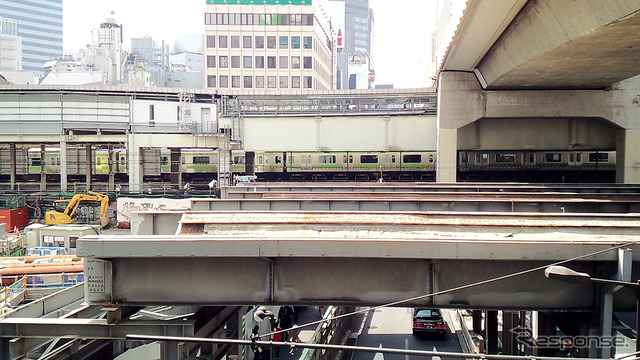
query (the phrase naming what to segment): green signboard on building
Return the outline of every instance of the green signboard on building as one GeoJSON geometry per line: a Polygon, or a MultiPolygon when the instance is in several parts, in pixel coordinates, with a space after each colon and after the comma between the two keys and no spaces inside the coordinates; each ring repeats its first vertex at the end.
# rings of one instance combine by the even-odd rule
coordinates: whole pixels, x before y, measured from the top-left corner
{"type": "Polygon", "coordinates": [[[312,0],[206,0],[206,5],[312,5],[312,0]]]}

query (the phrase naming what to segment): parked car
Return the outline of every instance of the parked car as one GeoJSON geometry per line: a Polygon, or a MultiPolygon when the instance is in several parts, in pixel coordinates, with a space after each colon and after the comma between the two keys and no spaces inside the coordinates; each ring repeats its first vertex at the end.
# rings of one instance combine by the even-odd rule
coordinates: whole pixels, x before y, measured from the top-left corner
{"type": "Polygon", "coordinates": [[[412,331],[414,336],[430,334],[435,334],[444,337],[446,334],[446,326],[441,311],[438,309],[426,309],[416,308],[414,312],[412,331]]]}

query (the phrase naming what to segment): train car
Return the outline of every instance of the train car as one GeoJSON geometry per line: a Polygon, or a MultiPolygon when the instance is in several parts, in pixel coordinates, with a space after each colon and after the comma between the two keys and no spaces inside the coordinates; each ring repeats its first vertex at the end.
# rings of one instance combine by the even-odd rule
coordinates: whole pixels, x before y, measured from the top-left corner
{"type": "Polygon", "coordinates": [[[111,150],[111,160],[110,158],[109,149],[96,149],[94,152],[94,174],[99,175],[107,175],[112,171],[117,174],[126,174],[128,170],[128,157],[126,148],[116,148],[111,150]]]}
{"type": "MultiPolygon", "coordinates": [[[[61,150],[60,148],[49,147],[51,148],[45,148],[43,153],[42,148],[28,148],[28,170],[29,174],[40,174],[43,172],[48,175],[51,174],[60,174],[60,166],[61,160],[60,156],[61,150]]],[[[86,175],[86,152],[84,148],[74,147],[69,147],[67,150],[67,174],[71,176],[86,175]]]]}
{"type": "Polygon", "coordinates": [[[256,174],[261,181],[286,181],[290,180],[309,181],[366,181],[380,179],[414,181],[435,179],[435,151],[418,151],[416,152],[275,152],[256,152],[256,174]]]}
{"type": "MultiPolygon", "coordinates": [[[[16,147],[15,156],[15,166],[16,175],[28,175],[29,172],[27,162],[28,164],[28,150],[25,148],[20,148],[16,147]]],[[[11,157],[11,152],[9,148],[0,148],[0,176],[6,175],[8,179],[8,177],[11,173],[11,165],[14,160],[11,157]]]]}
{"type": "Polygon", "coordinates": [[[233,174],[242,175],[246,174],[246,156],[244,151],[234,150],[232,151],[231,170],[233,174]]]}
{"type": "Polygon", "coordinates": [[[503,151],[481,150],[464,150],[458,152],[458,180],[463,181],[538,181],[561,182],[591,182],[614,181],[616,164],[615,157],[615,151],[503,151]]]}

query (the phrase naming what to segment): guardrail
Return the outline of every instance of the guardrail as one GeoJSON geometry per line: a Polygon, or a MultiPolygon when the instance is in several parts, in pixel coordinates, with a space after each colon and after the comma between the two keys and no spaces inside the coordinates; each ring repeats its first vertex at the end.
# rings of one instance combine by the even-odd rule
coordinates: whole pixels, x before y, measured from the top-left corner
{"type": "MultiPolygon", "coordinates": [[[[308,342],[310,344],[344,344],[349,335],[353,320],[353,317],[348,317],[332,320],[331,319],[346,312],[346,308],[342,307],[328,306],[322,319],[327,320],[318,325],[312,337],[308,342]]],[[[340,359],[343,350],[311,349],[307,348],[302,351],[299,360],[333,360],[340,359]]]]}
{"type": "Polygon", "coordinates": [[[456,313],[458,317],[458,319],[461,325],[462,336],[466,344],[466,348],[469,349],[469,352],[474,353],[478,353],[479,351],[478,347],[477,347],[475,342],[472,337],[470,331],[467,326],[463,315],[462,314],[461,310],[456,310],[456,313]]]}

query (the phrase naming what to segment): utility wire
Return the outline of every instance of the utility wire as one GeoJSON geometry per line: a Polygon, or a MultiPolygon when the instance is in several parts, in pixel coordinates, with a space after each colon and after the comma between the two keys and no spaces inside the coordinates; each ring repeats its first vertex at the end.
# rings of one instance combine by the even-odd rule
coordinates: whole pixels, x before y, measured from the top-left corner
{"type": "MultiPolygon", "coordinates": [[[[229,339],[198,338],[190,337],[154,336],[127,334],[126,339],[161,341],[194,342],[200,342],[237,345],[256,345],[335,350],[356,351],[378,353],[423,356],[436,356],[450,358],[463,358],[497,360],[558,360],[558,357],[480,354],[398,349],[377,347],[370,347],[324,344],[318,344],[283,342],[229,339]]],[[[610,251],[633,245],[637,242],[629,242],[620,245],[546,265],[482,281],[432,293],[373,307],[312,322],[299,326],[298,328],[306,327],[386,307],[398,305],[408,302],[444,294],[490,283],[545,269],[549,266],[559,265],[593,256],[610,251]]],[[[294,329],[290,328],[262,335],[267,336],[294,329]]],[[[638,360],[637,353],[625,355],[625,359],[634,356],[631,360],[638,360]]],[[[591,358],[571,358],[575,360],[586,360],[591,358]]]]}

